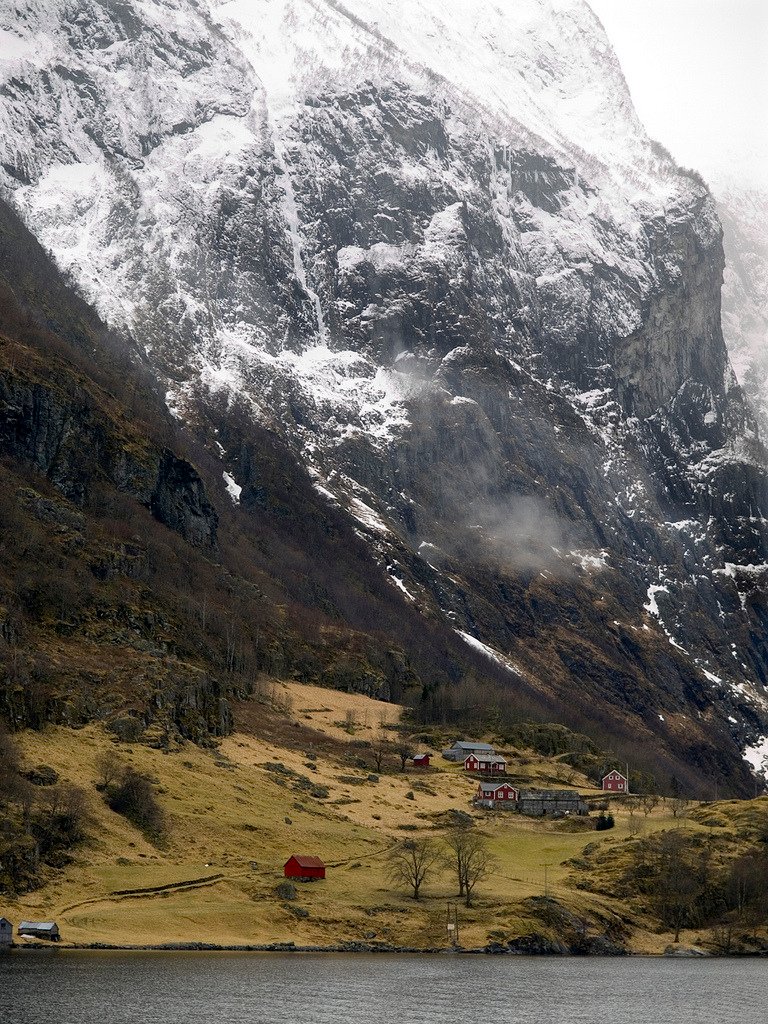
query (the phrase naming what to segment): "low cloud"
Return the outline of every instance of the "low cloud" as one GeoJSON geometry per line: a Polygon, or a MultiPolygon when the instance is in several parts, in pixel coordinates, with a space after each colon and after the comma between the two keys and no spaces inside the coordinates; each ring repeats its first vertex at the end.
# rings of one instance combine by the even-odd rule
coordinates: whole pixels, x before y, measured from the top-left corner
{"type": "Polygon", "coordinates": [[[537,571],[548,570],[560,575],[571,572],[573,567],[561,556],[580,545],[574,523],[563,522],[545,501],[531,496],[514,495],[501,502],[479,499],[472,505],[467,523],[469,536],[475,535],[479,558],[490,559],[502,567],[517,571],[537,571]]]}

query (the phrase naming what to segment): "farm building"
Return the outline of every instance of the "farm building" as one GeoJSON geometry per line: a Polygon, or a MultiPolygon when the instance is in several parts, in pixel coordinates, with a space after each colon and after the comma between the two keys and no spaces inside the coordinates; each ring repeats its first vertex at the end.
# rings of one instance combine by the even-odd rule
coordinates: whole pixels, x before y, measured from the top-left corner
{"type": "Polygon", "coordinates": [[[6,917],[0,917],[0,948],[8,946],[12,944],[13,934],[13,925],[6,917]]]}
{"type": "Polygon", "coordinates": [[[469,754],[495,755],[494,748],[489,744],[476,741],[456,741],[451,748],[442,751],[442,757],[447,760],[457,762],[463,762],[469,754]]]}
{"type": "Polygon", "coordinates": [[[321,859],[315,856],[292,855],[284,866],[284,876],[288,878],[294,878],[300,880],[313,880],[325,878],[325,866],[321,859]]]}
{"type": "Polygon", "coordinates": [[[59,928],[55,922],[27,921],[22,921],[19,925],[17,931],[17,935],[57,942],[60,940],[59,928]]]}
{"type": "Polygon", "coordinates": [[[506,772],[507,766],[506,760],[501,756],[494,754],[484,754],[480,755],[470,754],[464,761],[464,768],[466,771],[477,772],[488,774],[502,774],[506,772]]]}
{"type": "Polygon", "coordinates": [[[503,809],[531,816],[543,816],[547,815],[562,816],[568,814],[586,815],[589,809],[577,792],[568,790],[519,790],[507,783],[485,780],[479,783],[473,801],[476,806],[488,809],[503,809]]]}
{"type": "Polygon", "coordinates": [[[414,766],[421,767],[426,767],[430,765],[430,755],[427,753],[420,753],[413,756],[412,761],[414,766]]]}
{"type": "Polygon", "coordinates": [[[520,790],[516,805],[516,810],[525,815],[534,816],[574,814],[583,815],[588,813],[588,808],[586,804],[581,798],[578,792],[569,790],[520,790]]]}
{"type": "Polygon", "coordinates": [[[474,802],[480,806],[489,807],[494,807],[496,802],[503,802],[505,803],[516,802],[518,798],[518,790],[506,783],[493,782],[489,781],[481,781],[478,786],[476,793],[474,802]]]}
{"type": "Polygon", "coordinates": [[[602,791],[621,793],[629,793],[628,781],[627,777],[622,774],[618,771],[614,769],[602,778],[602,791]]]}

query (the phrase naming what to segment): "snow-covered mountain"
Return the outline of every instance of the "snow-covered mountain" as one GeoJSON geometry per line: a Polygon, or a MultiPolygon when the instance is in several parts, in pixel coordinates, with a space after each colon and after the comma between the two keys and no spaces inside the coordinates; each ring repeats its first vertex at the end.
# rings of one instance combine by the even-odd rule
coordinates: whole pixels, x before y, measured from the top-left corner
{"type": "Polygon", "coordinates": [[[638,739],[747,786],[743,750],[754,760],[768,728],[766,457],[728,359],[720,323],[721,231],[711,194],[649,140],[633,109],[620,68],[599,23],[583,0],[518,0],[513,4],[456,0],[164,0],[21,2],[0,16],[0,184],[33,231],[111,325],[130,334],[148,351],[176,415],[193,422],[214,410],[219,434],[209,439],[244,514],[258,507],[259,466],[231,441],[226,409],[233,406],[283,436],[329,501],[349,510],[394,586],[425,616],[446,618],[465,642],[508,670],[511,701],[520,681],[609,731],[622,718],[638,739]]]}
{"type": "Polygon", "coordinates": [[[713,185],[718,205],[718,212],[723,226],[726,263],[723,293],[723,328],[732,363],[738,379],[755,407],[764,437],[768,427],[768,191],[738,185],[732,181],[715,181],[713,185]]]}

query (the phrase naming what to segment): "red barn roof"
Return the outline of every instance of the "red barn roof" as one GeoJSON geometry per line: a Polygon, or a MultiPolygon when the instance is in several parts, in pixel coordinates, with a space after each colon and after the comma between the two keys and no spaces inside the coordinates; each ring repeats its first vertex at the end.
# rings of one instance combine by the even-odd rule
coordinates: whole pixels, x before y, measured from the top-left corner
{"type": "Polygon", "coordinates": [[[300,867],[307,868],[324,868],[325,866],[322,860],[315,856],[293,855],[289,860],[295,861],[300,867]]]}
{"type": "Polygon", "coordinates": [[[319,858],[315,856],[299,855],[292,855],[284,865],[284,877],[306,879],[324,879],[326,870],[323,861],[319,858]]]}

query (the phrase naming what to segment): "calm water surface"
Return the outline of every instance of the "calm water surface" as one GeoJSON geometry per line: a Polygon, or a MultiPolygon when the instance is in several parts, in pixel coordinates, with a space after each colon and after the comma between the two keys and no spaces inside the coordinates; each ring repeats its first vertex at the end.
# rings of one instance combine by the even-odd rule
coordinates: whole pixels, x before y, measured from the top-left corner
{"type": "Polygon", "coordinates": [[[768,964],[764,961],[629,959],[551,959],[486,957],[203,953],[26,951],[0,955],[0,1021],[9,1024],[214,1024],[470,1024],[768,1024],[768,964]]]}

